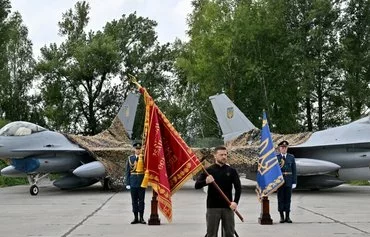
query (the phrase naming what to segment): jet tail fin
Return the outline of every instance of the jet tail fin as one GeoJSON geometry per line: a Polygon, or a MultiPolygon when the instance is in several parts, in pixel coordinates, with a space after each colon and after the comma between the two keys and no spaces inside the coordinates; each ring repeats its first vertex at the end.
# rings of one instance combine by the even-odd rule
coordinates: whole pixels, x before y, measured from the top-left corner
{"type": "Polygon", "coordinates": [[[132,92],[129,92],[118,113],[118,117],[123,125],[130,138],[131,138],[133,131],[134,122],[140,95],[132,92]]]}
{"type": "Polygon", "coordinates": [[[247,132],[255,128],[256,128],[250,121],[239,109],[224,93],[216,95],[209,97],[216,115],[223,134],[224,142],[230,141],[245,132],[247,132]]]}

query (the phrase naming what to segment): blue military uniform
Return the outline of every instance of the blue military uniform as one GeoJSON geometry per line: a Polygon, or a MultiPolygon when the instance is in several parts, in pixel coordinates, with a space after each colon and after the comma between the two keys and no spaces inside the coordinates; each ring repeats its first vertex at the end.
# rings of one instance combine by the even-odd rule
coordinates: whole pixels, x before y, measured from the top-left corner
{"type": "MultiPolygon", "coordinates": [[[[145,197],[145,188],[140,187],[144,177],[144,172],[139,172],[135,169],[137,169],[138,160],[138,156],[134,154],[128,157],[126,168],[126,185],[130,188],[132,203],[132,210],[134,214],[134,220],[130,223],[132,224],[140,223],[145,224],[144,217],[143,218],[145,205],[144,201],[145,197]],[[138,218],[138,214],[140,214],[140,219],[138,218]]],[[[135,143],[134,145],[135,149],[141,149],[141,143],[135,143]]]]}
{"type": "MultiPolygon", "coordinates": [[[[289,216],[290,210],[292,192],[293,186],[295,186],[297,182],[296,167],[295,159],[294,155],[287,153],[283,154],[276,155],[279,162],[284,180],[284,184],[279,188],[277,192],[278,200],[278,209],[281,218],[280,223],[286,222],[288,223],[292,223],[289,216]],[[284,211],[286,215],[284,219],[284,217],[284,211]]],[[[286,147],[290,144],[286,141],[283,141],[278,144],[280,148],[280,146],[286,147]]]]}

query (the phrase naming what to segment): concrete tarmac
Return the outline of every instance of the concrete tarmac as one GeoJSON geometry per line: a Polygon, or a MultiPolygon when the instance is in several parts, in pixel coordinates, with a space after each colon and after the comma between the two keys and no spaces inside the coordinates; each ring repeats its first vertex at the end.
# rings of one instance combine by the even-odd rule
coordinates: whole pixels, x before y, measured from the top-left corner
{"type": "MultiPolygon", "coordinates": [[[[202,237],[206,234],[205,221],[205,204],[206,194],[201,190],[195,190],[193,181],[190,181],[172,197],[173,207],[173,220],[170,224],[160,213],[161,225],[157,226],[139,224],[131,225],[132,216],[130,193],[126,191],[119,192],[103,191],[100,185],[96,185],[82,189],[67,191],[60,190],[50,185],[40,187],[40,193],[36,196],[29,195],[29,186],[20,186],[0,188],[0,237],[25,237],[39,236],[56,237],[78,237],[117,236],[140,237],[144,236],[159,237],[202,237]]],[[[270,196],[270,212],[274,225],[259,225],[258,220],[261,210],[261,205],[257,200],[253,185],[243,185],[242,195],[238,210],[246,221],[242,222],[236,217],[236,231],[240,237],[253,236],[274,236],[295,237],[299,236],[316,237],[323,236],[327,237],[370,236],[370,186],[356,186],[342,185],[335,188],[317,191],[294,191],[292,199],[292,224],[284,223],[280,225],[277,207],[276,193],[270,196]]],[[[146,207],[145,218],[149,219],[152,194],[150,187],[146,193],[146,207]]]]}

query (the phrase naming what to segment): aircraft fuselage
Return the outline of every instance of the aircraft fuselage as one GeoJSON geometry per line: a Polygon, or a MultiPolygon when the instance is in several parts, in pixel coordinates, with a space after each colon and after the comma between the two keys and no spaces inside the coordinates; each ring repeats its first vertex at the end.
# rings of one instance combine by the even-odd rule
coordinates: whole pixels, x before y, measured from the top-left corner
{"type": "Polygon", "coordinates": [[[366,150],[366,149],[353,148],[347,147],[341,146],[343,147],[337,147],[331,146],[333,147],[328,147],[302,148],[295,148],[293,147],[289,148],[289,152],[293,154],[297,157],[304,158],[308,158],[327,161],[334,163],[338,165],[342,168],[356,168],[369,166],[370,162],[370,149],[366,150]]]}
{"type": "Polygon", "coordinates": [[[0,136],[0,159],[8,158],[17,159],[21,159],[27,157],[40,155],[44,155],[46,153],[55,153],[59,151],[78,152],[86,152],[86,151],[70,141],[62,134],[57,132],[47,130],[40,132],[36,133],[25,136],[0,136]]]}

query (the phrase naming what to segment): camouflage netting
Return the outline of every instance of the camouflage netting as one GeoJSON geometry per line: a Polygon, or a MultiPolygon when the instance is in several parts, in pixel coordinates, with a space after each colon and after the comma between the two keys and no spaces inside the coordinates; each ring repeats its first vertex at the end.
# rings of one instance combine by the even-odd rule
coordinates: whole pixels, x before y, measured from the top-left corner
{"type": "MultiPolygon", "coordinates": [[[[258,147],[260,143],[261,134],[261,130],[257,129],[252,129],[251,131],[244,133],[237,138],[227,144],[234,147],[241,146],[245,146],[247,145],[249,147],[254,146],[258,147]]],[[[312,134],[312,132],[304,132],[306,133],[286,134],[277,134],[271,133],[272,139],[274,144],[276,145],[282,141],[284,140],[288,141],[290,146],[298,145],[308,140],[308,139],[312,134]]]]}
{"type": "MultiPolygon", "coordinates": [[[[107,175],[114,184],[122,185],[122,179],[124,175],[125,165],[129,156],[133,153],[131,142],[120,120],[116,116],[110,128],[94,136],[84,136],[65,134],[72,141],[88,151],[95,159],[103,163],[107,171],[107,175]]],[[[257,170],[258,152],[260,141],[260,129],[255,129],[241,135],[237,138],[226,145],[228,149],[229,157],[229,163],[238,170],[239,173],[244,174],[255,174],[257,170]]],[[[273,143],[277,145],[280,141],[285,140],[289,141],[290,145],[297,145],[303,143],[310,137],[312,133],[301,133],[297,134],[289,134],[285,135],[277,134],[272,134],[273,143]]],[[[205,167],[209,166],[210,164],[214,163],[213,150],[212,148],[193,148],[193,150],[197,156],[202,162],[205,167]]]]}
{"type": "Polygon", "coordinates": [[[125,165],[128,157],[133,154],[131,142],[120,120],[116,117],[113,121],[111,127],[104,131],[94,136],[84,136],[65,134],[70,140],[79,145],[83,148],[87,150],[96,160],[101,161],[104,165],[107,172],[107,176],[114,182],[122,182],[122,178],[124,173],[125,165]]]}
{"type": "MultiPolygon", "coordinates": [[[[226,144],[228,151],[229,157],[228,155],[229,164],[236,168],[240,174],[253,175],[254,177],[249,178],[255,178],[255,174],[257,170],[258,157],[261,134],[261,130],[257,129],[250,130],[251,131],[244,133],[234,140],[231,141],[226,144]]],[[[302,143],[306,141],[311,136],[312,132],[305,132],[307,133],[289,134],[284,135],[280,134],[271,134],[273,142],[275,145],[284,140],[286,140],[292,145],[297,145],[302,143]]],[[[207,166],[215,161],[214,160],[211,149],[203,149],[195,148],[194,150],[200,160],[204,159],[203,165],[207,166]]]]}

